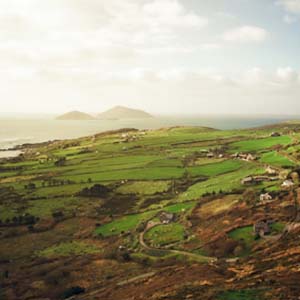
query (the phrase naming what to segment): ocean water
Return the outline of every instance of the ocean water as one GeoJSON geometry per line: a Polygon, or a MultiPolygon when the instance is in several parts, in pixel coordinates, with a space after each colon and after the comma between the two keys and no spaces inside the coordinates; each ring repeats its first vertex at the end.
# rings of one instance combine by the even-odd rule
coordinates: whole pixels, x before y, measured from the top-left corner
{"type": "Polygon", "coordinates": [[[52,119],[28,119],[6,118],[0,118],[0,149],[8,149],[20,144],[40,142],[57,139],[68,139],[86,136],[105,131],[123,128],[154,129],[171,126],[205,126],[224,130],[229,129],[241,129],[276,123],[286,120],[291,119],[291,117],[235,117],[209,116],[197,116],[193,117],[158,117],[151,119],[125,120],[103,120],[81,121],[59,121],[52,119]]]}

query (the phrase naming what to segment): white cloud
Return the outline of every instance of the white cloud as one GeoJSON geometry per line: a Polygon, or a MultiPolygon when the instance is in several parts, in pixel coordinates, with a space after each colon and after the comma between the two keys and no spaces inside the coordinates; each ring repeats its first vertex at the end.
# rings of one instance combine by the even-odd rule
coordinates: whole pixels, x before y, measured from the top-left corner
{"type": "Polygon", "coordinates": [[[277,75],[279,81],[286,83],[293,83],[300,82],[299,80],[300,78],[300,74],[294,70],[290,67],[287,67],[283,68],[278,68],[277,71],[276,75],[277,75]]]}
{"type": "Polygon", "coordinates": [[[286,15],[283,17],[283,21],[288,24],[292,24],[296,22],[297,22],[297,18],[290,15],[286,15]]]}
{"type": "Polygon", "coordinates": [[[279,5],[281,6],[288,12],[296,14],[300,14],[300,0],[279,0],[278,2],[277,0],[277,5],[279,5]]]}
{"type": "Polygon", "coordinates": [[[180,28],[200,28],[208,24],[208,20],[195,14],[191,12],[187,12],[182,5],[176,0],[155,0],[152,2],[146,3],[142,8],[143,15],[146,21],[149,25],[153,27],[168,26],[180,28]]]}
{"type": "Polygon", "coordinates": [[[243,26],[241,27],[235,28],[228,31],[223,34],[223,40],[229,42],[248,43],[255,42],[257,43],[265,41],[268,36],[268,32],[264,29],[259,27],[251,26],[243,26]]]}
{"type": "Polygon", "coordinates": [[[51,64],[75,66],[94,63],[100,67],[111,64],[117,66],[122,62],[131,64],[141,56],[155,53],[162,54],[190,53],[195,50],[194,46],[181,46],[185,33],[196,32],[208,24],[208,19],[186,9],[181,0],[153,0],[149,1],[121,0],[100,1],[96,0],[26,0],[26,4],[21,0],[10,0],[8,1],[0,1],[0,62],[7,64],[16,62],[26,64],[51,64]]]}

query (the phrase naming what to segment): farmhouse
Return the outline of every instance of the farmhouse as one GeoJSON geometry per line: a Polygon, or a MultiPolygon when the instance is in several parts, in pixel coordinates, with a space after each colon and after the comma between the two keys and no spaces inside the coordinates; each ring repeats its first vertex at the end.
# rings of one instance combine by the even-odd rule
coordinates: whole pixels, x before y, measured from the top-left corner
{"type": "Polygon", "coordinates": [[[164,224],[168,224],[174,221],[175,219],[175,215],[172,213],[165,212],[161,212],[159,215],[159,217],[160,221],[164,224]]]}
{"type": "Polygon", "coordinates": [[[282,183],[281,187],[284,188],[292,188],[294,186],[294,182],[291,180],[286,180],[282,183]]]}
{"type": "Polygon", "coordinates": [[[249,176],[251,177],[247,177],[243,179],[242,180],[241,182],[243,185],[252,184],[254,181],[253,177],[249,176]]]}
{"type": "Polygon", "coordinates": [[[270,136],[273,137],[279,137],[282,135],[278,132],[272,132],[270,136]]]}
{"type": "Polygon", "coordinates": [[[271,233],[271,229],[270,226],[271,222],[269,221],[263,220],[265,221],[260,221],[254,224],[253,229],[255,235],[259,235],[260,237],[264,237],[264,236],[269,234],[271,233]]]}
{"type": "Polygon", "coordinates": [[[268,166],[265,171],[268,175],[278,175],[278,174],[277,170],[276,170],[270,166],[268,166]]]}
{"type": "Polygon", "coordinates": [[[243,179],[242,179],[241,183],[244,185],[250,184],[259,183],[266,181],[275,181],[279,179],[276,177],[272,177],[260,175],[261,176],[250,176],[243,179]]]}
{"type": "Polygon", "coordinates": [[[238,159],[246,161],[252,161],[257,160],[257,157],[249,153],[247,154],[240,153],[236,153],[230,156],[233,158],[238,159]]]}
{"type": "Polygon", "coordinates": [[[268,202],[272,200],[273,199],[271,195],[268,193],[264,193],[266,194],[261,194],[260,197],[260,201],[263,202],[268,202]]]}

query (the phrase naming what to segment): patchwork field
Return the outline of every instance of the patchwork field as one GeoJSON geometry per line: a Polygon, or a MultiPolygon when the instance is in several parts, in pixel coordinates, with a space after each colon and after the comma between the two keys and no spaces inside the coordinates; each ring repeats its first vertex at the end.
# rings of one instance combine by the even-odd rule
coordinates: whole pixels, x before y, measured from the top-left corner
{"type": "Polygon", "coordinates": [[[300,124],[290,122],[255,129],[223,131],[199,127],[176,127],[150,131],[144,130],[125,129],[73,140],[50,142],[44,145],[31,145],[23,148],[24,154],[16,158],[0,160],[0,299],[18,300],[53,299],[88,299],[124,300],[129,299],[171,300],[192,299],[210,300],[235,299],[277,299],[294,300],[299,291],[299,226],[299,172],[300,124]],[[257,224],[264,220],[270,223],[270,231],[263,237],[258,236],[254,229],[257,224]]]}

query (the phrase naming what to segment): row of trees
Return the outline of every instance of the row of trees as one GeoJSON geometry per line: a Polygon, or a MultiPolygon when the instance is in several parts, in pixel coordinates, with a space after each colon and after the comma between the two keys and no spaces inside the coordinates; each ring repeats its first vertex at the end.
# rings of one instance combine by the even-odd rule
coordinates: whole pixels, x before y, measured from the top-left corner
{"type": "Polygon", "coordinates": [[[32,225],[36,224],[39,220],[39,218],[34,216],[30,214],[24,214],[26,215],[15,216],[12,218],[7,218],[4,220],[0,220],[0,226],[10,226],[27,225],[32,225]]]}

